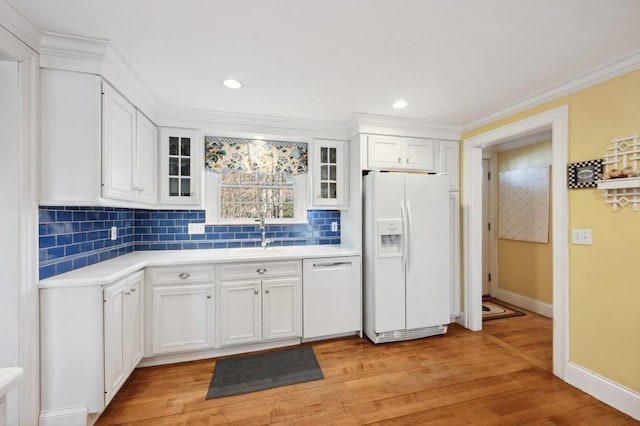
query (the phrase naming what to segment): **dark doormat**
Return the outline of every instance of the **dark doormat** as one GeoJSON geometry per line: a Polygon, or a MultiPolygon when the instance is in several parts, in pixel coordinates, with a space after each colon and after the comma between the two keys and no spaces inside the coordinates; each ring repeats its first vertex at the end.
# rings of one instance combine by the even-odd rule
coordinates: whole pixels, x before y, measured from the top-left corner
{"type": "Polygon", "coordinates": [[[525,313],[520,311],[513,307],[508,305],[503,302],[493,298],[489,297],[483,297],[482,306],[482,320],[485,321],[511,317],[522,316],[526,315],[525,313]]]}
{"type": "Polygon", "coordinates": [[[325,379],[311,345],[253,355],[249,355],[225,359],[216,362],[213,375],[206,398],[210,399],[251,392],[310,381],[325,379]]]}

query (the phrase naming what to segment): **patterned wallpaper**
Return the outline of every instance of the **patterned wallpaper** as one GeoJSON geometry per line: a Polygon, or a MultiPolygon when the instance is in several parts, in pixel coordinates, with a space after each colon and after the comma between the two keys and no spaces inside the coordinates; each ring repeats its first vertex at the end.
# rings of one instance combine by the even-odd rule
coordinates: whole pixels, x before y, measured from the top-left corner
{"type": "MultiPolygon", "coordinates": [[[[210,225],[205,227],[205,234],[188,234],[188,223],[203,223],[206,213],[202,210],[150,210],[102,207],[40,207],[39,244],[40,280],[135,251],[156,250],[172,250],[253,247],[260,246],[261,234],[257,225],[210,225]],[[113,225],[118,228],[118,237],[114,242],[110,238],[110,229],[113,225]]],[[[274,240],[272,246],[340,244],[340,212],[328,210],[308,210],[307,215],[309,224],[281,225],[266,225],[267,238],[274,240]],[[331,232],[331,222],[338,222],[338,232],[331,232]]]]}

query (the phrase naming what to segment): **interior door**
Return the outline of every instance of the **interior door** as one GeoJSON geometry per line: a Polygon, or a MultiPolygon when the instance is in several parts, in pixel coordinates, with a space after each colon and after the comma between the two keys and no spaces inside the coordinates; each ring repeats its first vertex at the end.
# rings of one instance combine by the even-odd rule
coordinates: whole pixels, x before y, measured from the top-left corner
{"type": "Polygon", "coordinates": [[[485,295],[490,295],[490,246],[489,231],[491,224],[489,223],[490,219],[490,214],[489,190],[490,192],[489,182],[490,160],[486,159],[482,160],[483,171],[482,194],[482,209],[483,221],[482,244],[483,249],[482,252],[483,277],[482,294],[485,295]]]}
{"type": "Polygon", "coordinates": [[[450,319],[450,276],[449,224],[448,177],[444,175],[429,175],[407,174],[405,178],[405,191],[407,211],[407,229],[408,242],[406,276],[406,328],[410,329],[448,324],[450,319]]]}

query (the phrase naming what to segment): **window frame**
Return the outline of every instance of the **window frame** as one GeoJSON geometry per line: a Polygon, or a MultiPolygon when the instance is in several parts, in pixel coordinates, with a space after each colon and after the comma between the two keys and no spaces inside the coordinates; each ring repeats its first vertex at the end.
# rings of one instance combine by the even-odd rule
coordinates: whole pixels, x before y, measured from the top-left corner
{"type": "MultiPolygon", "coordinates": [[[[221,189],[221,174],[205,170],[204,184],[205,192],[205,220],[206,224],[216,225],[243,224],[255,225],[255,219],[240,218],[232,219],[224,219],[220,217],[221,189]]],[[[310,172],[293,176],[294,184],[294,218],[288,218],[284,219],[276,218],[265,218],[265,223],[272,224],[304,224],[308,223],[307,215],[309,178],[310,172]]]]}

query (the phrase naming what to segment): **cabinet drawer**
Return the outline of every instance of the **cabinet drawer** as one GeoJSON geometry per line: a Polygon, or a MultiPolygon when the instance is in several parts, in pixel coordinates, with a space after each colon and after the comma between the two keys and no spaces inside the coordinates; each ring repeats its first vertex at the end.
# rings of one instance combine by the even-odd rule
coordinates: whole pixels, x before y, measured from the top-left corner
{"type": "Polygon", "coordinates": [[[272,277],[285,276],[300,275],[301,269],[301,261],[288,261],[286,262],[255,262],[249,263],[227,264],[221,266],[221,280],[230,280],[251,278],[272,277]]]}
{"type": "Polygon", "coordinates": [[[199,266],[187,265],[189,266],[179,267],[156,268],[150,269],[151,283],[153,285],[173,284],[182,283],[191,283],[212,282],[215,277],[215,269],[213,265],[199,266]]]}

